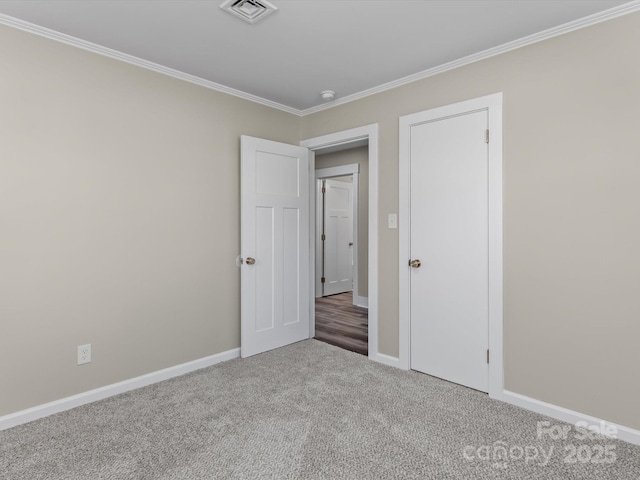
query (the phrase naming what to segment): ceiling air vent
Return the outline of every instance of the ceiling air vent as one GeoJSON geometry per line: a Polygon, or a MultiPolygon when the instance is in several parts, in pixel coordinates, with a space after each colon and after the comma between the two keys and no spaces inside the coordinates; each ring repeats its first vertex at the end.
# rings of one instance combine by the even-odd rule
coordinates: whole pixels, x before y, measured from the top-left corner
{"type": "Polygon", "coordinates": [[[279,9],[276,6],[264,0],[227,0],[219,6],[224,10],[244,20],[249,23],[253,24],[279,9]]]}

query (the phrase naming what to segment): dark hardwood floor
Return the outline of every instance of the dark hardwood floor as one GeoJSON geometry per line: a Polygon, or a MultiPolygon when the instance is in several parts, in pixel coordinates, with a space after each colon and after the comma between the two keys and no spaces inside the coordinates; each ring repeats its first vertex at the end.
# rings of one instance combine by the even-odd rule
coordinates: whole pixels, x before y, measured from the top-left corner
{"type": "Polygon", "coordinates": [[[354,306],[352,292],[348,292],[326,297],[316,298],[315,303],[316,312],[315,317],[315,339],[352,351],[368,356],[368,310],[362,307],[354,306]]]}

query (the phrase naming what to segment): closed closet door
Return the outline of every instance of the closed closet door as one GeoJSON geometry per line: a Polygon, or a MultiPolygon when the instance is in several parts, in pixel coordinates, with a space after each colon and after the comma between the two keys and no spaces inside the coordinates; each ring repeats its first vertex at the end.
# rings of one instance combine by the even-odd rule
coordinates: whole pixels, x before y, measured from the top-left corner
{"type": "Polygon", "coordinates": [[[410,368],[482,391],[488,391],[489,371],[487,362],[489,333],[488,288],[488,146],[486,136],[488,125],[488,111],[482,110],[412,125],[410,133],[410,169],[411,187],[410,210],[410,255],[413,265],[410,275],[410,368]]]}

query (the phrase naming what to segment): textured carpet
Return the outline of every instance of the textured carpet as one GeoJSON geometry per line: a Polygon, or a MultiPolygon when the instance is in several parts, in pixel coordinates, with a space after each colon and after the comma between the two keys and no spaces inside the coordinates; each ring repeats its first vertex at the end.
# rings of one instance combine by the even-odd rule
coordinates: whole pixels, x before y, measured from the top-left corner
{"type": "Polygon", "coordinates": [[[311,339],[247,359],[237,359],[180,377],[0,432],[0,476],[3,480],[108,479],[434,479],[640,479],[640,448],[604,437],[582,440],[580,431],[561,423],[491,399],[487,395],[415,372],[404,372],[372,362],[365,357],[311,339]],[[570,430],[566,439],[551,439],[565,427],[570,430]]]}

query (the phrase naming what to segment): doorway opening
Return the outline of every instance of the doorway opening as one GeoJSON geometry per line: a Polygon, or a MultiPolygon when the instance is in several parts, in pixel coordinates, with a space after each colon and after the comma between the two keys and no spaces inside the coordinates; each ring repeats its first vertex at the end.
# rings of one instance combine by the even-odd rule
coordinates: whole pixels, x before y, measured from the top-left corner
{"type": "Polygon", "coordinates": [[[368,144],[346,145],[328,152],[315,151],[316,210],[315,289],[315,325],[314,338],[357,353],[368,355],[368,222],[369,217],[368,196],[369,171],[368,164],[368,144]]]}
{"type": "MultiPolygon", "coordinates": [[[[300,145],[309,148],[311,152],[310,165],[311,172],[315,171],[315,156],[353,148],[367,146],[368,150],[367,164],[369,177],[368,182],[359,182],[361,188],[367,187],[368,193],[368,226],[364,229],[368,236],[366,244],[368,251],[367,259],[365,263],[367,270],[366,280],[358,281],[358,290],[362,292],[362,286],[366,287],[366,305],[368,309],[368,357],[375,361],[393,366],[398,366],[398,359],[379,353],[378,342],[378,124],[371,124],[363,126],[311,138],[301,141],[300,145]]],[[[309,305],[310,317],[310,326],[309,337],[313,338],[316,332],[315,323],[315,277],[316,264],[312,254],[310,261],[310,292],[312,300],[309,305]]],[[[316,236],[316,222],[310,221],[310,232],[311,252],[315,252],[316,236]]],[[[310,195],[310,211],[316,212],[316,200],[315,195],[310,195]]],[[[310,181],[311,192],[316,188],[314,174],[312,173],[310,181]]],[[[359,268],[363,268],[362,261],[359,268]]]]}

